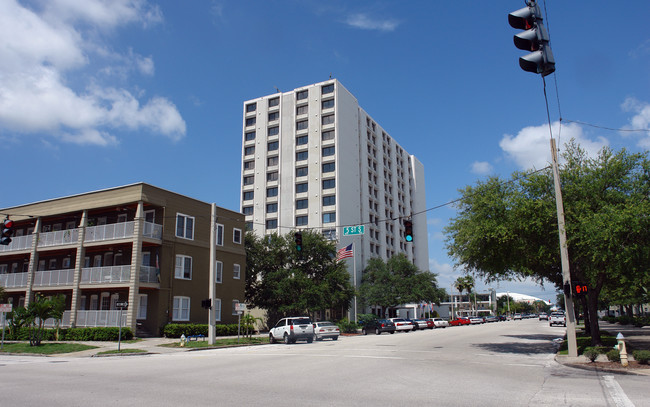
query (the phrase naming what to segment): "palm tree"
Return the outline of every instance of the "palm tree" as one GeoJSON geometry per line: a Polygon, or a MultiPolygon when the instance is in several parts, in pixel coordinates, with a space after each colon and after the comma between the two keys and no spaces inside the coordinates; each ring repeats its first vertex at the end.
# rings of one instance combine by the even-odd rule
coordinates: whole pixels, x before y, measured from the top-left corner
{"type": "Polygon", "coordinates": [[[463,291],[467,291],[468,295],[468,299],[469,299],[469,295],[474,288],[475,284],[474,280],[472,276],[465,276],[461,277],[458,277],[456,281],[454,283],[454,287],[460,292],[461,296],[461,302],[462,300],[462,295],[463,291]]]}

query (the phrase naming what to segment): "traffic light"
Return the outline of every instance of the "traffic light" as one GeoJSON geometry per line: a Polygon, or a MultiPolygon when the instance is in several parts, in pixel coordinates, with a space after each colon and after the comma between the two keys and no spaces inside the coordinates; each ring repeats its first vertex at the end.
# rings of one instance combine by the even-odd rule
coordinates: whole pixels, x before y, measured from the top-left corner
{"type": "Polygon", "coordinates": [[[294,233],[295,244],[296,246],[296,250],[300,252],[302,251],[302,233],[298,231],[294,233]]]}
{"type": "Polygon", "coordinates": [[[588,292],[588,287],[586,284],[579,282],[572,282],[572,294],[576,297],[581,297],[585,296],[588,292]]]}
{"type": "Polygon", "coordinates": [[[542,74],[542,76],[548,75],[555,71],[555,62],[552,51],[549,45],[550,38],[546,29],[542,23],[543,18],[539,7],[534,0],[529,0],[526,7],[513,12],[508,15],[508,22],[513,28],[527,30],[514,36],[514,43],[517,48],[532,52],[518,59],[520,66],[524,71],[542,74]]]}
{"type": "Polygon", "coordinates": [[[202,308],[209,309],[210,309],[211,305],[211,299],[208,298],[201,301],[201,304],[202,308]]]}
{"type": "Polygon", "coordinates": [[[0,239],[0,244],[4,245],[8,245],[12,242],[11,236],[13,236],[14,232],[14,228],[13,221],[11,220],[7,217],[3,222],[2,227],[2,231],[0,239]]]}
{"type": "Polygon", "coordinates": [[[404,231],[405,240],[408,242],[412,242],[413,240],[413,236],[412,221],[410,220],[405,220],[404,223],[405,230],[404,231]]]}

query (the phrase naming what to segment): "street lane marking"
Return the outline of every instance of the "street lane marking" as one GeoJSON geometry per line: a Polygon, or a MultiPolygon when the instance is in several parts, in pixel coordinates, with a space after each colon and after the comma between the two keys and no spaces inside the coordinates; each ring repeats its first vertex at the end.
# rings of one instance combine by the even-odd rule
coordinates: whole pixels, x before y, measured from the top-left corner
{"type": "Polygon", "coordinates": [[[602,376],[603,382],[616,406],[619,407],[634,407],[634,405],[631,401],[627,396],[619,384],[615,379],[613,375],[602,376]]]}

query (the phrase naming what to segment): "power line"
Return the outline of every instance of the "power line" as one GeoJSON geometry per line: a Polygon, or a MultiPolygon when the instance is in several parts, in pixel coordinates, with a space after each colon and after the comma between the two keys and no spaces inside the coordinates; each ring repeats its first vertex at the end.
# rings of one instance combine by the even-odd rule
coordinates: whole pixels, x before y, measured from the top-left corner
{"type": "Polygon", "coordinates": [[[588,126],[605,130],[613,131],[628,132],[650,132],[650,129],[630,129],[614,128],[602,126],[584,122],[578,121],[562,118],[560,118],[560,122],[565,121],[565,122],[574,123],[582,125],[588,126]]]}

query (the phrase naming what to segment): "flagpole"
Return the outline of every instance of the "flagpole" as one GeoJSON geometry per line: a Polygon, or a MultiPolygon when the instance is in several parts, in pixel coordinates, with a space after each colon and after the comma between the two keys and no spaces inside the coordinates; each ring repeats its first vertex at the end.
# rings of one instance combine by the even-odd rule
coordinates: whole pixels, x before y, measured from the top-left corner
{"type": "Polygon", "coordinates": [[[357,282],[356,261],[356,252],[355,248],[354,241],[352,242],[353,258],[353,283],[355,291],[354,300],[354,319],[355,323],[358,322],[357,311],[358,313],[357,304],[357,282]]]}

